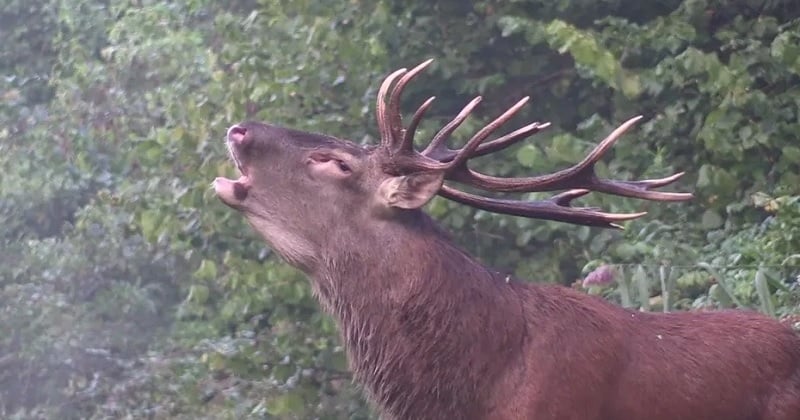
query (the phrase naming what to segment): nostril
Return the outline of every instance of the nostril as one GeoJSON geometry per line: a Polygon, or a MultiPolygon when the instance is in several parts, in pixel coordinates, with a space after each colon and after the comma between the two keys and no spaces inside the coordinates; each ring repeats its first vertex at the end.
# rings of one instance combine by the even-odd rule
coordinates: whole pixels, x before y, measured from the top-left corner
{"type": "Polygon", "coordinates": [[[245,136],[248,130],[238,125],[233,125],[235,126],[230,127],[227,134],[228,140],[239,145],[244,145],[245,141],[245,136]]]}

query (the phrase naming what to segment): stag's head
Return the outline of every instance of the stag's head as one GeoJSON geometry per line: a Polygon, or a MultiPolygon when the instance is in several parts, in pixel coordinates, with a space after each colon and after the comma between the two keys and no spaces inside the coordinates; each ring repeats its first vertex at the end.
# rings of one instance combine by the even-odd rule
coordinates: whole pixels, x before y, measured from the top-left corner
{"type": "Polygon", "coordinates": [[[476,133],[462,148],[453,150],[447,146],[447,140],[480,102],[480,96],[468,103],[458,115],[435,135],[423,151],[414,150],[414,137],[418,124],[435,98],[427,99],[414,113],[407,127],[403,125],[400,108],[400,96],[406,84],[431,63],[430,59],[411,70],[401,69],[388,76],[379,89],[376,114],[381,140],[380,145],[364,147],[330,136],[299,131],[257,122],[244,122],[230,127],[227,134],[228,150],[241,175],[237,180],[218,178],[214,181],[216,193],[224,203],[244,213],[248,220],[276,251],[294,265],[310,270],[331,240],[366,230],[380,231],[389,223],[405,222],[437,194],[468,205],[494,212],[594,226],[614,227],[619,222],[641,216],[645,213],[621,214],[605,213],[593,208],[570,207],[571,200],[593,191],[659,201],[687,200],[691,194],[652,191],[652,188],[673,183],[682,173],[661,179],[637,181],[620,181],[601,179],[594,174],[594,164],[639,117],[629,120],[616,129],[578,164],[553,174],[519,178],[499,178],[477,172],[468,167],[468,160],[506,148],[546,127],[548,123],[532,123],[490,141],[485,141],[524,106],[528,98],[524,98],[476,133]],[[445,180],[484,190],[501,192],[566,191],[542,201],[521,201],[484,197],[464,192],[447,185],[445,180]]]}

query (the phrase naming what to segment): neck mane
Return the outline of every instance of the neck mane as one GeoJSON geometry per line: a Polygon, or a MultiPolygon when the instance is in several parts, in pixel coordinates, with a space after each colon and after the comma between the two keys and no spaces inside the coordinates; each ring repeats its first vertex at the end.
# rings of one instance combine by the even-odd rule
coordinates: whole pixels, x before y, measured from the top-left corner
{"type": "Polygon", "coordinates": [[[312,275],[315,290],[324,308],[338,321],[355,379],[366,387],[367,394],[392,418],[460,418],[457,413],[474,414],[487,408],[473,406],[476,396],[494,383],[490,371],[496,375],[503,371],[497,365],[505,365],[517,355],[526,336],[524,311],[517,287],[506,282],[504,276],[489,270],[454,245],[429,217],[420,211],[415,211],[398,220],[393,219],[374,231],[336,236],[343,242],[326,247],[334,252],[325,256],[322,269],[312,275]],[[485,339],[488,331],[492,334],[491,340],[485,339]]]}

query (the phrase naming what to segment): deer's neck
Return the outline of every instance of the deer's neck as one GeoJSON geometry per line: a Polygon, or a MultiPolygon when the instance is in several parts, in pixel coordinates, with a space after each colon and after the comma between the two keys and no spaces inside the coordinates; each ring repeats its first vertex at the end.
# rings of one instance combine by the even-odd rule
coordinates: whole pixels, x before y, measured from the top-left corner
{"type": "Polygon", "coordinates": [[[523,308],[515,289],[505,282],[503,276],[489,270],[452,244],[425,215],[419,213],[419,219],[405,224],[387,224],[376,234],[365,233],[342,238],[338,251],[325,257],[325,268],[314,275],[315,288],[323,305],[338,321],[356,379],[365,385],[372,398],[383,410],[398,418],[450,418],[457,413],[474,413],[485,408],[472,406],[483,386],[491,386],[493,373],[502,371],[497,365],[513,360],[525,338],[523,308]]]}

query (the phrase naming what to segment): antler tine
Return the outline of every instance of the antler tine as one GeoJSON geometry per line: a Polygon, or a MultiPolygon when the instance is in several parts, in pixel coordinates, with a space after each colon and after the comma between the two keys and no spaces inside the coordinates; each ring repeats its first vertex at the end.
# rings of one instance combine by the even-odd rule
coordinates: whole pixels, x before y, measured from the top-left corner
{"type": "Polygon", "coordinates": [[[403,140],[404,138],[402,122],[402,115],[400,109],[400,98],[407,84],[412,80],[423,70],[433,62],[433,59],[428,59],[404,74],[402,76],[394,86],[389,96],[388,109],[390,125],[393,141],[395,142],[394,146],[402,150],[405,146],[403,140]]]}
{"type": "MultiPolygon", "coordinates": [[[[480,144],[471,155],[469,159],[482,156],[496,152],[511,146],[537,133],[551,124],[535,122],[530,124],[489,142],[480,144]]],[[[449,149],[441,150],[435,155],[440,162],[449,162],[453,160],[460,150],[454,150],[449,149]]]]}
{"type": "Polygon", "coordinates": [[[617,223],[638,218],[646,214],[645,212],[623,214],[603,212],[592,208],[570,206],[570,201],[591,191],[582,189],[571,190],[541,201],[523,201],[488,198],[471,194],[443,185],[439,192],[439,195],[457,202],[476,208],[496,213],[532,218],[564,222],[581,225],[610,228],[623,228],[617,223]]]}
{"type": "Polygon", "coordinates": [[[614,143],[622,134],[642,117],[638,116],[627,121],[617,128],[599,144],[580,162],[569,168],[550,174],[531,177],[508,178],[496,177],[483,174],[462,166],[459,171],[452,174],[451,179],[458,182],[489,191],[510,192],[524,192],[551,191],[568,188],[578,188],[572,180],[588,168],[593,176],[593,166],[596,162],[614,143]],[[565,181],[572,182],[566,186],[565,181]]]}
{"type": "Polygon", "coordinates": [[[680,172],[667,177],[651,180],[628,181],[610,180],[595,178],[588,184],[588,187],[595,191],[615,195],[657,201],[685,201],[693,198],[693,194],[689,193],[680,193],[653,191],[650,189],[671,184],[685,174],[685,172],[680,172]]]}
{"type": "Polygon", "coordinates": [[[579,163],[573,167],[573,170],[577,172],[593,165],[606,153],[621,136],[637,122],[643,118],[641,114],[628,120],[616,128],[579,163]]]}
{"type": "Polygon", "coordinates": [[[466,163],[466,161],[473,157],[473,154],[485,139],[514,116],[527,102],[530,98],[526,96],[508,109],[493,121],[485,126],[474,135],[466,144],[462,149],[458,151],[450,164],[452,168],[457,168],[466,163]]]}
{"type": "Polygon", "coordinates": [[[482,100],[482,97],[478,96],[464,106],[457,116],[442,128],[433,138],[427,147],[423,150],[422,155],[435,160],[440,161],[439,156],[448,151],[445,143],[453,132],[461,125],[482,100]]]}
{"type": "Polygon", "coordinates": [[[432,63],[434,59],[428,59],[410,70],[400,69],[386,77],[378,92],[377,109],[379,128],[382,140],[382,146],[393,152],[408,155],[403,160],[418,169],[437,169],[452,168],[463,164],[465,160],[497,151],[507,147],[549,125],[536,123],[530,124],[484,145],[483,141],[518,112],[530,97],[523,98],[473,136],[464,147],[458,150],[451,150],[446,146],[446,142],[454,131],[463,123],[482,100],[480,95],[465,105],[459,114],[439,131],[421,154],[414,153],[413,140],[419,123],[435,98],[431,97],[422,104],[414,114],[408,129],[403,129],[400,108],[400,98],[406,85],[428,66],[432,63]],[[417,159],[407,159],[415,154],[417,159]],[[388,105],[386,100],[387,92],[389,94],[388,105]],[[401,78],[392,86],[397,77],[401,78]]]}
{"type": "Polygon", "coordinates": [[[520,128],[506,135],[479,146],[472,155],[472,157],[477,157],[482,156],[496,152],[511,146],[529,137],[550,126],[550,123],[543,123],[535,122],[520,128]]]}
{"type": "Polygon", "coordinates": [[[407,72],[407,69],[403,68],[395,71],[385,78],[380,87],[377,95],[376,114],[379,131],[381,138],[381,145],[385,147],[391,147],[393,140],[392,121],[392,116],[386,114],[386,96],[393,83],[396,78],[401,76],[407,72]]]}
{"type": "Polygon", "coordinates": [[[425,113],[435,99],[437,97],[433,96],[425,101],[415,112],[410,123],[403,136],[403,140],[401,146],[402,150],[413,150],[413,144],[416,130],[425,113]]]}
{"type": "Polygon", "coordinates": [[[683,201],[693,198],[691,193],[673,193],[653,191],[650,189],[667,185],[677,180],[683,174],[677,174],[667,177],[653,180],[627,181],[607,180],[598,178],[594,171],[594,165],[619,137],[642,117],[638,116],[627,121],[614,130],[579,163],[569,168],[550,174],[532,177],[510,178],[495,177],[477,172],[463,166],[451,174],[449,179],[471,186],[489,191],[508,192],[521,192],[552,191],[573,188],[587,188],[594,191],[635,198],[659,201],[683,201]]]}
{"type": "Polygon", "coordinates": [[[684,172],[680,172],[670,176],[662,178],[649,180],[642,180],[637,182],[646,183],[651,187],[659,187],[667,185],[672,183],[681,177],[686,173],[684,172]]]}

